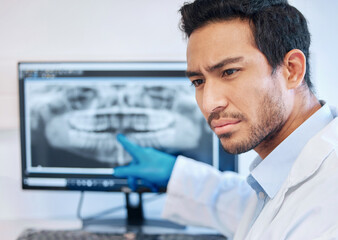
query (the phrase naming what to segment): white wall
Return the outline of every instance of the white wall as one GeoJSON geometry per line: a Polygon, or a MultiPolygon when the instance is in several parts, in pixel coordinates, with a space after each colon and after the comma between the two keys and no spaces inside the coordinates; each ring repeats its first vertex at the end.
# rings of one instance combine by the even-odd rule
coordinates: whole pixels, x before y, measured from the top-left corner
{"type": "MultiPolygon", "coordinates": [[[[185,60],[185,43],[183,36],[177,28],[179,19],[177,11],[184,0],[96,0],[0,0],[0,218],[57,217],[74,217],[79,194],[72,192],[63,192],[21,191],[20,186],[20,158],[18,124],[17,61],[74,61],[78,60],[95,61],[134,60],[185,60]]],[[[334,27],[338,25],[338,19],[335,15],[338,8],[338,0],[293,0],[292,2],[306,15],[309,21],[313,39],[312,50],[312,74],[319,96],[333,103],[338,104],[336,72],[336,62],[338,35],[334,27]]],[[[119,194],[93,193],[88,195],[86,203],[87,212],[91,212],[108,207],[121,204],[123,197],[119,194]]],[[[242,159],[252,159],[254,154],[248,154],[242,159]]],[[[241,168],[244,173],[245,164],[241,164],[241,168]]]]}

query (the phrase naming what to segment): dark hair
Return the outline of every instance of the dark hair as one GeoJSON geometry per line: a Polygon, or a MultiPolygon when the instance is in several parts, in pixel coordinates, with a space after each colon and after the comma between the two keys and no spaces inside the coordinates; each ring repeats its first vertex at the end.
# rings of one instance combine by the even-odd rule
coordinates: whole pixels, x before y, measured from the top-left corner
{"type": "Polygon", "coordinates": [[[305,81],[310,90],[312,90],[312,84],[310,78],[309,53],[310,41],[310,35],[305,17],[294,7],[289,5],[287,0],[197,0],[192,3],[185,3],[180,10],[182,16],[180,29],[189,37],[195,30],[204,26],[210,23],[234,19],[238,18],[244,20],[248,20],[254,37],[256,46],[266,57],[274,72],[278,66],[282,64],[285,56],[291,49],[298,49],[302,51],[307,59],[306,66],[305,81]]]}

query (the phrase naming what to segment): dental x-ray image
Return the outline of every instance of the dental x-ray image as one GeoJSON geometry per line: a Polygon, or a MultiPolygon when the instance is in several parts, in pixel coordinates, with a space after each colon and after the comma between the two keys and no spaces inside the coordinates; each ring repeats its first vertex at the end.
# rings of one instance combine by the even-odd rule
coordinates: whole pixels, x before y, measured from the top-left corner
{"type": "Polygon", "coordinates": [[[131,161],[131,157],[116,140],[116,134],[121,133],[134,142],[145,147],[152,147],[175,155],[180,154],[210,161],[211,156],[202,156],[198,153],[209,151],[199,151],[203,149],[212,149],[212,135],[196,105],[194,97],[194,90],[187,82],[175,81],[125,81],[92,80],[88,81],[68,80],[60,81],[30,81],[26,83],[25,98],[27,115],[26,126],[31,126],[28,128],[31,144],[31,166],[41,168],[109,168],[127,164],[131,161]]]}

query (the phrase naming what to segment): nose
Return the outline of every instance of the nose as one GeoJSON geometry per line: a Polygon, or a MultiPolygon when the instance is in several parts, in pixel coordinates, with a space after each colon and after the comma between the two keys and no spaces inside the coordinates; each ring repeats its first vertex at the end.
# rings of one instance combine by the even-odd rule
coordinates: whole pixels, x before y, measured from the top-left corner
{"type": "Polygon", "coordinates": [[[228,106],[228,102],[226,90],[222,85],[223,84],[215,80],[210,79],[205,82],[205,84],[203,90],[203,101],[202,108],[203,106],[203,111],[209,115],[210,113],[214,112],[218,112],[225,109],[228,106]]]}

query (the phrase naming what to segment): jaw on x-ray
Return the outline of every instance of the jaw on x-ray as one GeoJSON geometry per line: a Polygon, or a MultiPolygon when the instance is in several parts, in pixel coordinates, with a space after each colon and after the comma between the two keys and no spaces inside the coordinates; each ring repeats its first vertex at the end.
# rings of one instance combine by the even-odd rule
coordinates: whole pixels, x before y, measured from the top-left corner
{"type": "Polygon", "coordinates": [[[29,106],[30,112],[30,123],[32,132],[42,126],[45,139],[52,148],[61,149],[88,159],[101,162],[108,163],[113,167],[126,164],[131,161],[131,157],[116,140],[116,134],[123,133],[132,141],[144,147],[151,147],[174,154],[184,150],[197,148],[202,135],[201,126],[203,119],[196,106],[193,89],[186,85],[174,83],[167,85],[156,83],[147,84],[133,83],[114,84],[110,83],[101,84],[89,83],[80,85],[60,84],[32,84],[28,92],[31,97],[29,106]]]}

